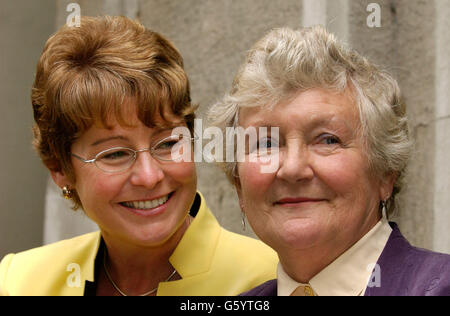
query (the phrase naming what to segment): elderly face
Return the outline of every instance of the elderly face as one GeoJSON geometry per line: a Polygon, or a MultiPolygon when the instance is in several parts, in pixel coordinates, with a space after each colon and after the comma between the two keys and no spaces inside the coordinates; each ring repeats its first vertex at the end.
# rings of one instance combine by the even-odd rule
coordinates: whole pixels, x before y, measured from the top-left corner
{"type": "Polygon", "coordinates": [[[238,176],[237,187],[241,205],[255,233],[266,243],[277,251],[317,249],[343,252],[373,227],[380,218],[378,207],[380,200],[388,196],[392,186],[371,174],[362,140],[357,132],[360,124],[357,108],[351,97],[351,93],[337,94],[319,89],[313,89],[296,95],[291,101],[279,104],[271,111],[264,109],[242,109],[240,115],[240,124],[245,128],[249,127],[274,126],[279,127],[279,140],[271,139],[271,146],[279,146],[279,168],[273,173],[261,173],[260,163],[247,161],[238,164],[238,176]]]}
{"type": "MultiPolygon", "coordinates": [[[[76,190],[79,196],[86,214],[99,225],[104,237],[143,246],[159,246],[168,240],[181,226],[188,213],[196,193],[196,172],[194,163],[184,162],[175,163],[158,161],[147,152],[138,153],[136,161],[129,169],[116,173],[106,173],[101,170],[91,163],[85,163],[73,157],[72,162],[77,182],[69,185],[76,190]]],[[[72,144],[72,153],[87,159],[93,159],[99,152],[116,147],[124,147],[136,150],[148,148],[160,140],[171,135],[172,129],[161,129],[149,128],[139,121],[133,109],[130,119],[134,127],[126,128],[113,121],[112,130],[97,126],[93,126],[72,144]]],[[[66,179],[63,174],[53,174],[53,178],[60,186],[67,185],[66,179]]]]}

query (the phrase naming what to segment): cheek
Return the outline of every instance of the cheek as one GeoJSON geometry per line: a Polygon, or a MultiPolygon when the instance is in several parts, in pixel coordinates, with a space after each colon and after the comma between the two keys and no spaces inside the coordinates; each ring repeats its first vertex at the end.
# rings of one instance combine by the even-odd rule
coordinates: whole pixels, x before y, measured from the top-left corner
{"type": "Polygon", "coordinates": [[[196,185],[197,179],[195,164],[190,162],[181,162],[176,164],[171,168],[167,168],[165,171],[165,177],[169,178],[178,183],[183,184],[191,184],[196,185]]]}
{"type": "Polygon", "coordinates": [[[367,191],[372,187],[372,183],[367,163],[363,156],[356,153],[348,153],[320,159],[316,159],[316,163],[321,166],[316,168],[317,175],[326,186],[333,191],[336,196],[341,197],[356,197],[354,196],[364,197],[367,191]]]}
{"type": "Polygon", "coordinates": [[[265,173],[260,173],[260,165],[255,163],[243,163],[238,166],[239,178],[241,186],[243,200],[244,204],[248,204],[252,205],[260,203],[264,201],[264,197],[267,196],[267,192],[274,180],[275,174],[265,173]]]}
{"type": "Polygon", "coordinates": [[[116,175],[110,175],[97,170],[97,168],[87,168],[92,166],[79,165],[75,161],[74,169],[76,180],[75,188],[81,201],[84,211],[88,213],[93,210],[103,209],[105,208],[98,205],[107,203],[120,193],[124,184],[124,178],[116,175]]]}
{"type": "Polygon", "coordinates": [[[121,192],[124,182],[124,180],[120,177],[113,177],[106,175],[93,175],[86,177],[79,178],[77,184],[77,190],[85,210],[89,209],[98,204],[108,202],[111,200],[121,192]]]}

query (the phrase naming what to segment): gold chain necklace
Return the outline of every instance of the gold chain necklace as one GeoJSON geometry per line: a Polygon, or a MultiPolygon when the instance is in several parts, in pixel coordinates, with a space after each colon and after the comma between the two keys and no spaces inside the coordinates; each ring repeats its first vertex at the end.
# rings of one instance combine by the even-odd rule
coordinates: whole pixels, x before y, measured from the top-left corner
{"type": "MultiPolygon", "coordinates": [[[[104,266],[105,273],[108,279],[115,289],[123,296],[129,296],[123,292],[115,283],[110,275],[106,266],[106,250],[104,253],[103,267],[104,266]]],[[[156,292],[158,288],[158,287],[155,288],[145,293],[138,295],[139,296],[148,296],[156,292]]],[[[170,281],[175,274],[176,272],[175,268],[174,270],[171,274],[164,282],[166,282],[170,281]]]]}
{"type": "MultiPolygon", "coordinates": [[[[108,271],[107,267],[106,266],[106,251],[104,251],[103,265],[105,272],[106,275],[108,279],[115,289],[123,296],[129,296],[126,294],[116,285],[108,271]]],[[[138,295],[141,296],[148,296],[156,292],[158,288],[158,287],[155,288],[145,293],[138,295]]],[[[176,272],[175,268],[174,270],[171,274],[164,282],[166,282],[170,281],[175,274],[176,272]]],[[[192,216],[191,218],[188,214],[189,222],[189,227],[192,222],[192,216]]]]}

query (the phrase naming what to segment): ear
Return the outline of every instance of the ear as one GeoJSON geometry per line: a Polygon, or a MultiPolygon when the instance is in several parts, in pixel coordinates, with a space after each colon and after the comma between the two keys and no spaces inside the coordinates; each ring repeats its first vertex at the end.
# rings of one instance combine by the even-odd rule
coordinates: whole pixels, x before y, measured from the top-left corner
{"type": "Polygon", "coordinates": [[[380,200],[385,201],[391,197],[392,196],[393,188],[398,176],[397,173],[392,172],[394,173],[389,173],[385,175],[385,177],[381,180],[380,187],[380,193],[379,191],[380,196],[380,200]]]}
{"type": "Polygon", "coordinates": [[[67,176],[65,175],[63,171],[50,171],[51,176],[54,182],[58,187],[62,189],[64,187],[70,185],[72,185],[68,180],[67,176]]]}

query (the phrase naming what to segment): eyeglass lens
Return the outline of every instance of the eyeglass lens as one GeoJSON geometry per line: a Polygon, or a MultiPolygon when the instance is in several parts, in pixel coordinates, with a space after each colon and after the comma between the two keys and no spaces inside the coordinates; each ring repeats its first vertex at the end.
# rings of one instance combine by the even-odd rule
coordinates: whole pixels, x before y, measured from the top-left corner
{"type": "Polygon", "coordinates": [[[149,149],[136,151],[128,148],[121,148],[123,147],[109,149],[99,154],[96,158],[95,163],[98,168],[107,172],[117,172],[125,170],[133,164],[136,159],[139,152],[149,151],[154,158],[163,161],[177,161],[184,155],[184,146],[189,139],[180,135],[174,135],[157,142],[153,147],[149,149]]]}

